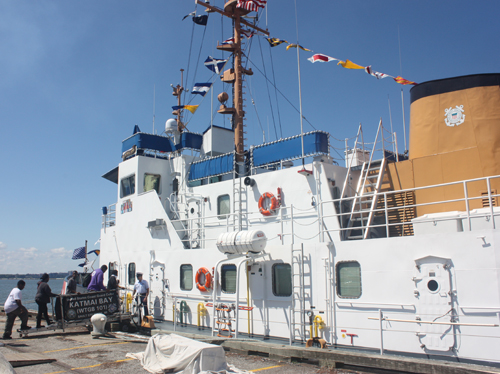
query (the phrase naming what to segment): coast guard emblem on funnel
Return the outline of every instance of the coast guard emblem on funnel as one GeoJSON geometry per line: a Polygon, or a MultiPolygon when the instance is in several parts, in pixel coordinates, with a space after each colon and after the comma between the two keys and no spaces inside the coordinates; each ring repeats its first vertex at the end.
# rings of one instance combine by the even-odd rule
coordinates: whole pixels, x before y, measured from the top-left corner
{"type": "Polygon", "coordinates": [[[465,114],[463,114],[464,110],[462,105],[461,105],[454,108],[451,107],[447,109],[445,109],[445,121],[446,125],[452,127],[456,125],[457,126],[461,124],[465,121],[465,114]]]}

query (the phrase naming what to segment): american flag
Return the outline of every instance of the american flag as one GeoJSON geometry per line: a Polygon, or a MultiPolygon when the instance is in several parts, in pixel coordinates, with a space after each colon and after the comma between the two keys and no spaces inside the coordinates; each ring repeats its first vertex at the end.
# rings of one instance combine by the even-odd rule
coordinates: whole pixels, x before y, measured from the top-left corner
{"type": "Polygon", "coordinates": [[[240,8],[245,9],[249,11],[257,11],[259,7],[260,7],[264,8],[267,2],[267,0],[238,0],[236,8],[240,8]]]}
{"type": "Polygon", "coordinates": [[[86,247],[81,247],[76,249],[75,249],[73,253],[72,259],[79,259],[84,258],[86,257],[85,248],[86,247]]]}

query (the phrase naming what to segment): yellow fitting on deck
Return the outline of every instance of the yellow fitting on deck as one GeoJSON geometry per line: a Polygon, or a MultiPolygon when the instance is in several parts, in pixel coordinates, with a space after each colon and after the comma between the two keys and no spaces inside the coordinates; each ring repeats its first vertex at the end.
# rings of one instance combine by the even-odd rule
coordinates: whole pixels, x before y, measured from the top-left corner
{"type": "MultiPolygon", "coordinates": [[[[324,329],[325,327],[325,325],[321,317],[322,316],[316,315],[313,322],[315,330],[315,336],[313,337],[318,337],[318,328],[320,329],[324,329]]],[[[311,332],[312,334],[312,330],[311,328],[311,332]]]]}
{"type": "Polygon", "coordinates": [[[130,312],[130,306],[133,300],[133,298],[131,294],[132,293],[127,293],[126,298],[126,311],[127,313],[130,312]]]}
{"type": "Polygon", "coordinates": [[[197,307],[197,326],[200,327],[201,325],[201,317],[203,317],[207,315],[207,310],[204,305],[204,304],[200,302],[197,307]]]}

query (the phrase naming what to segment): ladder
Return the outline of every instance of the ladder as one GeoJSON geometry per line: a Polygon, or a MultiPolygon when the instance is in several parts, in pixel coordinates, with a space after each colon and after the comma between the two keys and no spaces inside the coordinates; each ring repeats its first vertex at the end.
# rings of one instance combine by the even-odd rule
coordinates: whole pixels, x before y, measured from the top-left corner
{"type": "Polygon", "coordinates": [[[244,230],[243,223],[243,212],[246,212],[248,208],[247,199],[247,190],[242,181],[243,177],[240,177],[235,174],[233,180],[233,226],[235,231],[239,231],[244,230]]]}
{"type": "Polygon", "coordinates": [[[349,222],[349,226],[350,230],[347,230],[347,240],[360,239],[365,239],[369,238],[370,231],[376,209],[382,182],[384,175],[386,164],[386,160],[384,157],[382,160],[371,162],[365,162],[362,168],[357,190],[356,195],[353,200],[349,222]]]}
{"type": "Polygon", "coordinates": [[[360,239],[366,239],[370,237],[370,230],[373,222],[381,188],[385,173],[387,162],[385,155],[382,121],[380,122],[369,160],[363,163],[354,198],[353,197],[349,220],[345,238],[349,240],[360,239]],[[382,159],[373,162],[373,157],[376,150],[377,141],[380,135],[382,143],[382,159]]]}
{"type": "Polygon", "coordinates": [[[291,266],[292,276],[292,322],[293,335],[292,337],[294,341],[305,341],[305,316],[304,283],[304,278],[303,243],[300,248],[291,248],[292,262],[291,266]]]}

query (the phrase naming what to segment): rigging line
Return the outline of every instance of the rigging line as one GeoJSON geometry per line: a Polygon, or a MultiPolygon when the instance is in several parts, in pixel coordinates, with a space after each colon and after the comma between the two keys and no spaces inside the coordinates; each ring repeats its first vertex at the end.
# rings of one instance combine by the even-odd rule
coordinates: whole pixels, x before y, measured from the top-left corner
{"type": "MultiPolygon", "coordinates": [[[[273,84],[261,70],[246,56],[249,62],[254,66],[257,71],[262,74],[267,81],[273,85],[273,86],[288,103],[289,103],[299,114],[300,112],[288,98],[274,85],[273,84]]],[[[317,130],[311,122],[304,116],[303,115],[303,119],[315,130],[317,130]]]]}
{"type": "Polygon", "coordinates": [[[330,145],[330,148],[334,150],[340,158],[340,159],[344,160],[345,159],[344,156],[341,155],[336,148],[335,148],[330,145]]]}
{"type": "Polygon", "coordinates": [[[267,79],[267,74],[266,70],[265,65],[260,38],[259,39],[259,45],[262,61],[264,73],[264,75],[266,79],[266,85],[269,101],[269,106],[270,104],[272,118],[276,139],[277,140],[279,139],[277,133],[276,124],[272,102],[268,83],[269,79],[267,79]]]}
{"type": "MultiPolygon", "coordinates": [[[[252,91],[250,85],[250,83],[248,83],[248,88],[251,99],[252,100],[252,104],[256,113],[257,119],[260,127],[263,133],[265,133],[261,123],[260,119],[255,102],[253,98],[252,91]]],[[[250,82],[249,80],[248,82],[250,82]]]]}
{"type": "MultiPolygon", "coordinates": [[[[198,57],[196,64],[195,70],[191,87],[194,87],[195,82],[197,73],[198,66],[199,66],[202,49],[207,27],[205,25],[200,47],[198,57]]],[[[187,83],[187,78],[186,81],[187,83]]]]}
{"type": "MultiPolygon", "coordinates": [[[[282,138],[283,137],[282,130],[281,118],[280,117],[279,103],[277,93],[275,88],[275,96],[276,104],[277,108],[278,120],[280,130],[280,134],[282,138]]],[[[274,87],[276,87],[276,81],[275,77],[274,64],[271,49],[271,47],[269,47],[269,51],[271,60],[271,66],[272,70],[273,80],[274,87]]]]}
{"type": "MultiPolygon", "coordinates": [[[[188,60],[186,72],[186,82],[188,82],[189,73],[190,69],[190,64],[192,48],[194,35],[194,28],[195,24],[193,21],[192,29],[190,45],[188,57],[188,60]]],[[[186,92],[184,89],[183,98],[184,100],[186,97],[186,92]]],[[[183,82],[181,82],[181,86],[183,86],[183,82]]]]}

